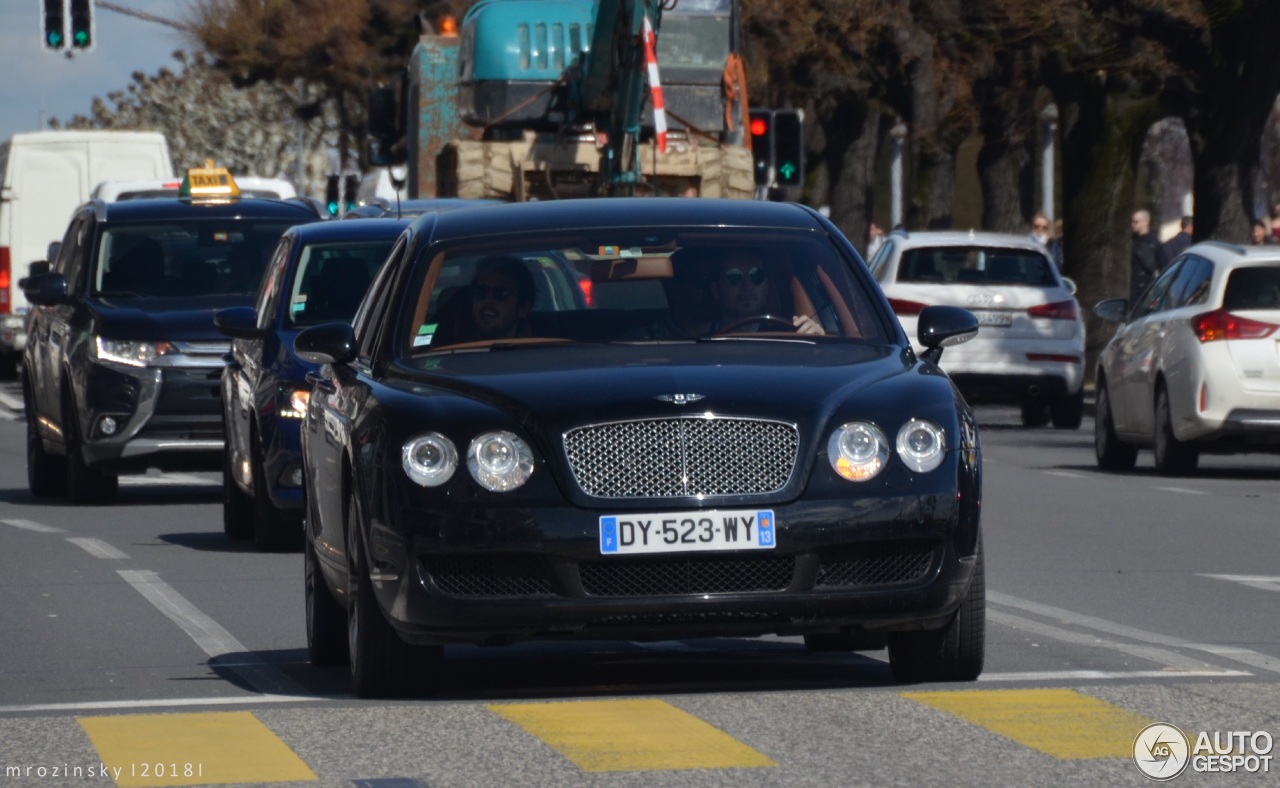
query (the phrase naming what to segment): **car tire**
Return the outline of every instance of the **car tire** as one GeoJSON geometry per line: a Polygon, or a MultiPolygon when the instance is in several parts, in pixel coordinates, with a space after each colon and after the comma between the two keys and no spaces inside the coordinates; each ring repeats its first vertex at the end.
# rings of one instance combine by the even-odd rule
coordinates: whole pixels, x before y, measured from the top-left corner
{"type": "Polygon", "coordinates": [[[27,468],[28,487],[32,495],[37,498],[50,498],[64,496],[67,492],[67,471],[65,458],[48,453],[44,448],[36,426],[36,419],[28,408],[26,430],[27,468]]]}
{"type": "Polygon", "coordinates": [[[331,593],[320,569],[313,544],[308,540],[304,540],[304,575],[308,656],[311,663],[316,666],[345,666],[349,659],[346,613],[331,593]]]}
{"type": "Polygon", "coordinates": [[[297,549],[302,540],[302,531],[300,522],[284,518],[272,503],[268,492],[269,484],[266,478],[261,446],[255,435],[251,442],[252,468],[254,487],[252,524],[255,546],[258,550],[266,552],[277,552],[297,549]]]}
{"type": "Polygon", "coordinates": [[[895,679],[904,683],[940,681],[973,681],[982,673],[985,656],[985,571],[982,544],[979,540],[972,578],[964,599],[949,624],[937,630],[891,633],[888,643],[890,668],[895,679]]]}
{"type": "Polygon", "coordinates": [[[1163,476],[1182,476],[1194,472],[1198,464],[1199,450],[1194,446],[1177,439],[1171,423],[1171,411],[1167,389],[1163,384],[1157,390],[1155,413],[1154,455],[1156,468],[1163,476]]]}
{"type": "Polygon", "coordinates": [[[1050,405],[1050,415],[1053,426],[1057,429],[1065,429],[1074,430],[1079,429],[1083,422],[1084,404],[1084,391],[1082,387],[1076,394],[1067,396],[1057,400],[1050,405]]]}
{"type": "Polygon", "coordinates": [[[68,499],[73,505],[99,504],[113,502],[118,494],[118,477],[88,465],[84,460],[78,428],[78,423],[69,404],[64,403],[64,417],[63,426],[66,444],[66,483],[68,499]]]}
{"type": "Polygon", "coordinates": [[[1114,422],[1110,407],[1109,392],[1104,381],[1097,386],[1095,420],[1095,451],[1097,464],[1100,468],[1108,470],[1131,470],[1135,465],[1138,451],[1137,447],[1123,442],[1117,435],[1114,428],[1114,422]]]}
{"type": "Polygon", "coordinates": [[[1050,419],[1048,409],[1043,402],[1037,401],[1026,402],[1021,405],[1021,422],[1024,427],[1031,428],[1042,427],[1049,423],[1050,419]]]}
{"type": "Polygon", "coordinates": [[[860,631],[856,632],[842,631],[840,632],[807,634],[803,636],[804,643],[808,651],[821,653],[832,652],[876,651],[886,648],[886,640],[884,636],[860,631]]]}
{"type": "Polygon", "coordinates": [[[235,541],[247,540],[253,536],[254,518],[254,506],[253,499],[241,490],[235,478],[232,468],[232,451],[229,445],[224,454],[223,483],[223,522],[224,532],[228,539],[235,541]]]}
{"type": "Polygon", "coordinates": [[[353,691],[360,698],[388,698],[414,694],[428,690],[434,685],[443,655],[443,647],[416,647],[404,642],[386,619],[375,596],[373,585],[366,566],[360,534],[362,518],[360,506],[355,493],[348,496],[347,539],[348,574],[347,589],[347,638],[353,691]]]}

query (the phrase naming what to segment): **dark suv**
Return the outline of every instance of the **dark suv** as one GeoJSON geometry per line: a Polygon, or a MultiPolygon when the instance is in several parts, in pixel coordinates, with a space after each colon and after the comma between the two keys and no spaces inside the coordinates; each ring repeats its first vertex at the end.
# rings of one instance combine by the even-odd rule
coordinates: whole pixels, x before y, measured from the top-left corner
{"type": "Polygon", "coordinates": [[[188,199],[149,199],[116,203],[92,202],[76,210],[49,272],[32,275],[21,283],[32,308],[24,360],[23,390],[27,419],[28,482],[37,498],[66,494],[74,504],[109,501],[117,495],[119,474],[144,472],[149,466],[169,470],[219,470],[225,447],[219,384],[229,341],[214,328],[213,313],[229,306],[251,304],[267,260],[282,232],[291,226],[320,219],[305,202],[253,199],[206,202],[188,199]]]}

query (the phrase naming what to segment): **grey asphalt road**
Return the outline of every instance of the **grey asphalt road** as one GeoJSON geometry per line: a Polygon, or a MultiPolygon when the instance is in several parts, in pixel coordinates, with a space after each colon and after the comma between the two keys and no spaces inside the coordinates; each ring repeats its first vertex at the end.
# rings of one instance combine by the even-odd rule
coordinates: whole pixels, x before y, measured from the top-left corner
{"type": "MultiPolygon", "coordinates": [[[[296,784],[393,788],[508,785],[666,786],[771,785],[1059,784],[1136,785],[1148,783],[1133,759],[1134,740],[1147,723],[1168,721],[1189,732],[1259,730],[1280,737],[1280,640],[1275,627],[1280,457],[1208,457],[1199,476],[1172,481],[1156,475],[1146,454],[1131,474],[1102,474],[1093,467],[1090,420],[1081,431],[1023,430],[1011,409],[980,409],[985,466],[984,525],[989,587],[987,668],[980,681],[962,685],[896,686],[880,653],[809,655],[795,638],[715,639],[661,643],[531,644],[500,649],[450,649],[447,689],[438,697],[392,702],[365,702],[351,697],[343,671],[306,664],[299,553],[265,555],[227,542],[221,533],[219,477],[213,474],[156,474],[126,481],[117,505],[87,508],[35,501],[26,493],[22,419],[0,419],[0,785],[296,784]],[[85,777],[88,766],[125,770],[85,777]]],[[[1177,783],[1259,785],[1275,781],[1274,773],[1195,774],[1190,767],[1177,783]]]]}

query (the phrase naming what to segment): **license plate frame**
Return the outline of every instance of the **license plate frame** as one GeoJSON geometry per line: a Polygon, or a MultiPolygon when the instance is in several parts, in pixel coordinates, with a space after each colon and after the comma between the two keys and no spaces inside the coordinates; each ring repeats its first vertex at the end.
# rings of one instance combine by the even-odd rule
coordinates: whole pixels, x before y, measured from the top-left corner
{"type": "Polygon", "coordinates": [[[975,316],[980,327],[1010,327],[1013,321],[1013,317],[1012,313],[1004,311],[986,310],[971,310],[975,316]]]}
{"type": "Polygon", "coordinates": [[[777,547],[777,526],[772,509],[734,509],[599,516],[598,525],[599,547],[602,555],[644,555],[668,553],[700,553],[736,550],[768,550],[777,547]]]}

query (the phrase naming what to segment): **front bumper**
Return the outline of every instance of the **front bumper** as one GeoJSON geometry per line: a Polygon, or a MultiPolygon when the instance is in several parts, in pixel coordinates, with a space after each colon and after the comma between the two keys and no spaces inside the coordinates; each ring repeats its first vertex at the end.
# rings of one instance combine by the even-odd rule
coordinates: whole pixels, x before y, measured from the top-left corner
{"type": "Polygon", "coordinates": [[[972,576],[976,526],[963,528],[955,494],[950,496],[896,495],[870,499],[807,500],[774,507],[778,536],[776,549],[631,556],[601,556],[599,549],[599,512],[565,508],[452,512],[401,510],[396,521],[410,524],[406,536],[389,527],[374,527],[370,549],[375,591],[393,626],[410,642],[498,644],[531,639],[661,639],[712,636],[790,635],[841,630],[883,631],[936,628],[948,622],[964,596],[972,576]]]}
{"type": "Polygon", "coordinates": [[[221,468],[225,441],[220,399],[221,355],[209,352],[170,355],[149,367],[136,367],[110,362],[91,363],[85,375],[79,412],[84,458],[89,465],[116,472],[138,472],[152,466],[164,470],[216,470],[221,468]],[[109,419],[115,423],[114,431],[109,431],[109,419]]]}

